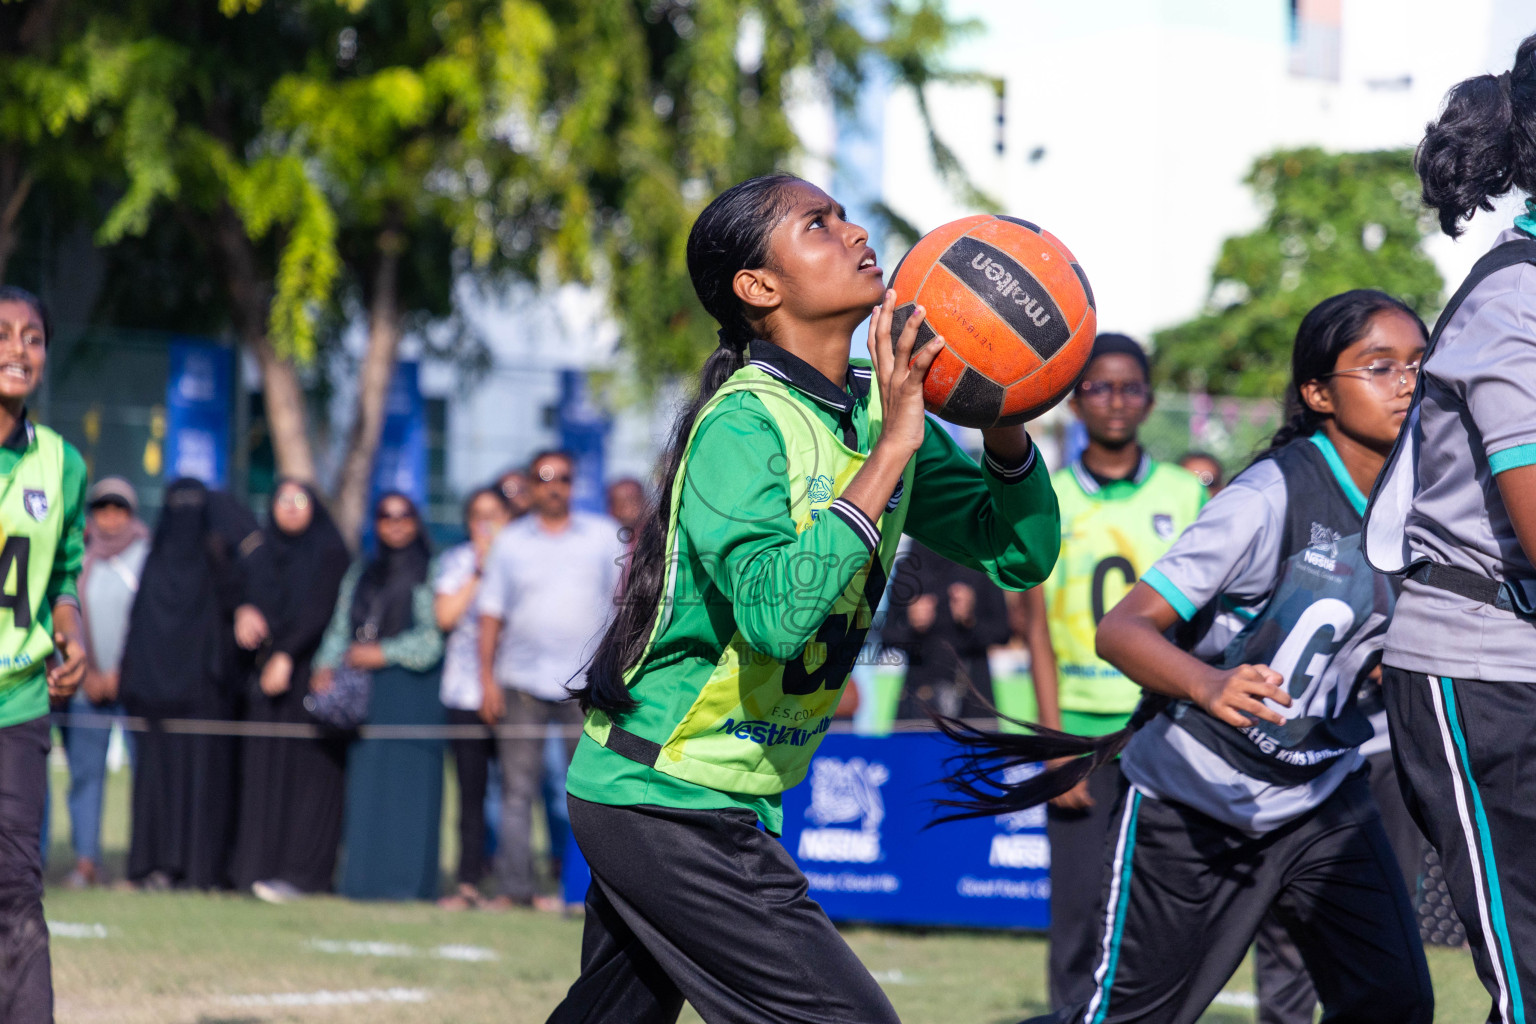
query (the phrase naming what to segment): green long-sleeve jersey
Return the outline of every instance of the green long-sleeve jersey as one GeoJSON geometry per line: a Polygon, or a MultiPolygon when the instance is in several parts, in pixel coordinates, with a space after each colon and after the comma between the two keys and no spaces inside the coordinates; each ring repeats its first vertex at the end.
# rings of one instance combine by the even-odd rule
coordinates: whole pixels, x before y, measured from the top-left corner
{"type": "Polygon", "coordinates": [[[83,560],[87,470],[81,454],[48,427],[34,426],[24,414],[0,446],[0,567],[0,728],[30,721],[48,713],[49,705],[44,665],[52,650],[53,607],[62,600],[78,604],[76,581],[83,560]]]}
{"type": "MultiPolygon", "coordinates": [[[[856,575],[867,567],[881,538],[877,524],[848,502],[835,501],[805,529],[791,516],[791,488],[815,485],[789,479],[784,436],[761,397],[748,391],[729,395],[698,424],[688,450],[678,503],[670,611],[630,686],[640,708],[615,719],[630,731],[663,736],[690,711],[721,650],[738,634],[757,653],[783,662],[798,658],[856,575]]],[[[982,570],[1006,589],[1028,589],[1050,574],[1059,545],[1059,513],[1047,472],[1033,449],[1022,463],[1008,466],[988,453],[983,470],[931,419],[914,463],[904,531],[941,555],[982,570]]],[[[615,805],[650,804],[680,808],[750,808],[769,831],[782,831],[779,794],[733,793],[677,778],[599,744],[589,732],[580,742],[568,776],[568,790],[580,799],[615,805]]],[[[867,361],[854,361],[841,388],[802,361],[770,343],[754,342],[750,363],[786,384],[798,407],[851,450],[867,454],[874,439],[870,425],[871,371],[867,361]]]]}

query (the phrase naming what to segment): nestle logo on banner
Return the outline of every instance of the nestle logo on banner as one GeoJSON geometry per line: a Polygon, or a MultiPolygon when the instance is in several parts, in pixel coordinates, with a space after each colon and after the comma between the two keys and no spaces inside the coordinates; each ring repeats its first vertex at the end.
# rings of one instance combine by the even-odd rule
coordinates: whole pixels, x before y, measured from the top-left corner
{"type": "Polygon", "coordinates": [[[845,760],[833,757],[817,757],[811,764],[811,803],[806,812],[807,820],[819,826],[845,825],[841,827],[807,828],[801,833],[797,856],[803,860],[872,863],[881,859],[880,830],[885,814],[880,788],[889,778],[889,771],[883,764],[856,757],[845,760]],[[845,827],[856,822],[858,827],[845,827]]]}
{"type": "MultiPolygon", "coordinates": [[[[1045,869],[1050,867],[1050,850],[1047,838],[1037,833],[1020,835],[1025,829],[1041,829],[1045,827],[1046,812],[1043,805],[997,816],[995,822],[1004,833],[993,836],[988,861],[990,866],[1029,869],[1045,869]]],[[[1010,784],[1020,782],[1040,773],[1043,769],[1038,764],[1013,765],[1004,772],[1004,782],[1010,784]]]]}
{"type": "Polygon", "coordinates": [[[971,266],[980,271],[992,283],[1003,298],[1011,299],[1016,306],[1022,306],[1024,311],[1037,326],[1042,328],[1052,319],[1041,303],[1033,298],[1025,291],[1013,274],[984,253],[978,253],[972,260],[971,266]]]}

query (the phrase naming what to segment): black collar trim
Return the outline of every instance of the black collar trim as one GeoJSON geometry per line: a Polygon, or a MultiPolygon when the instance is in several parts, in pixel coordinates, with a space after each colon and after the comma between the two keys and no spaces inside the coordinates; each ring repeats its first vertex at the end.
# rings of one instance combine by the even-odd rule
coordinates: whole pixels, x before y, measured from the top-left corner
{"type": "Polygon", "coordinates": [[[35,436],[35,432],[24,408],[21,416],[18,420],[10,433],[0,445],[7,449],[18,452],[25,452],[31,445],[35,436]]]}
{"type": "Polygon", "coordinates": [[[818,403],[841,414],[849,413],[857,401],[866,397],[870,390],[871,376],[868,368],[850,366],[846,375],[844,388],[839,388],[813,366],[779,346],[755,338],[749,345],[749,364],[785,382],[818,403]]]}

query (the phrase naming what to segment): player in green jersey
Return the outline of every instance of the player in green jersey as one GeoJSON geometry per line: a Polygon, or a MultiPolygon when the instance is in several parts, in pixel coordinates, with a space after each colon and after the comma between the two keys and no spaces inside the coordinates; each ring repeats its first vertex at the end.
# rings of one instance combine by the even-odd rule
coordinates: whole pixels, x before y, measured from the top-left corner
{"type": "MultiPolygon", "coordinates": [[[[1029,627],[1026,633],[1041,725],[1077,735],[1099,736],[1124,728],[1141,697],[1141,688],[1095,653],[1095,632],[1101,619],[1196,518],[1206,496],[1196,476],[1174,465],[1154,461],[1138,443],[1138,432],[1153,407],[1147,356],[1139,344],[1123,334],[1099,334],[1069,406],[1087,430],[1089,442],[1081,456],[1052,475],[1062,514],[1061,554],[1048,581],[1023,596],[1029,627]]],[[[1061,1008],[1091,995],[1098,943],[1097,916],[1103,856],[1121,778],[1118,762],[1111,762],[1051,802],[1046,823],[1052,852],[1049,979],[1052,1006],[1061,1008]]]]}
{"type": "Polygon", "coordinates": [[[50,747],[49,702],[71,697],[84,674],[85,659],[75,581],[82,560],[86,470],[80,454],[49,428],[29,422],[26,401],[41,382],[47,359],[48,328],[45,308],[36,297],[17,287],[0,287],[0,520],[0,768],[0,1019],[10,1024],[46,1024],[54,1019],[47,930],[42,905],[41,833],[46,792],[46,756],[50,747]]]}
{"type": "Polygon", "coordinates": [[[986,468],[977,465],[923,412],[922,381],[941,344],[915,345],[920,308],[892,345],[893,302],[864,231],[823,191],[794,177],[776,175],[740,183],[712,201],[694,224],[687,247],[690,273],[703,307],[721,324],[719,347],[705,363],[698,399],[682,414],[662,466],[660,497],[640,527],[623,601],[578,692],[589,715],[567,779],[573,830],[592,869],[580,975],[551,1021],[671,1024],[685,999],[709,1022],[895,1022],[890,1003],[808,894],[807,880],[773,834],[782,831],[781,792],[803,778],[861,647],[903,530],[944,556],[981,570],[1005,588],[1024,589],[1048,576],[1058,548],[1059,516],[1047,475],[1022,425],[984,431],[986,468]],[[850,359],[853,331],[872,310],[868,361],[850,359]]]}

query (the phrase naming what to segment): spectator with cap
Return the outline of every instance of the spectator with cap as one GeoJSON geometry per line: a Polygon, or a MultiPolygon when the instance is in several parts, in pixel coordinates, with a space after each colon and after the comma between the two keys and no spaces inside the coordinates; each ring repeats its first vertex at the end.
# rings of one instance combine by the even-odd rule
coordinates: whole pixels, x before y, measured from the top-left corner
{"type": "MultiPolygon", "coordinates": [[[[118,672],[128,628],[129,617],[149,548],[149,528],[137,517],[138,501],[134,487],[122,477],[110,476],[99,480],[87,493],[86,544],[78,587],[82,610],[87,665],[83,683],[67,707],[72,715],[114,716],[123,714],[117,699],[118,672]]],[[[103,878],[100,827],[111,728],[92,726],[68,726],[60,729],[70,772],[68,803],[75,865],[65,884],[74,889],[96,885],[103,878]]]]}

